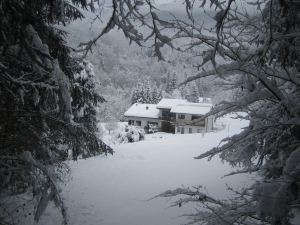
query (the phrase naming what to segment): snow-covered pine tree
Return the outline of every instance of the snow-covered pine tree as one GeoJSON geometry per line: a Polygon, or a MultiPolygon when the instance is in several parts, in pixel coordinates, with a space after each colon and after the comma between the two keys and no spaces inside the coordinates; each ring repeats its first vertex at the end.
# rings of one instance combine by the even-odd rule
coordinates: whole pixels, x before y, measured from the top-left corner
{"type": "Polygon", "coordinates": [[[156,104],[160,101],[162,97],[161,92],[158,92],[158,90],[156,86],[152,87],[152,86],[149,79],[145,80],[147,81],[139,82],[137,86],[133,91],[131,98],[131,102],[132,104],[137,103],[152,104],[156,104]]]}
{"type": "Polygon", "coordinates": [[[5,1],[1,0],[0,5],[0,110],[0,194],[0,221],[5,224],[9,224],[18,219],[18,212],[9,210],[7,203],[13,198],[17,207],[28,203],[12,197],[25,193],[37,201],[34,210],[34,220],[38,221],[46,208],[49,201],[54,201],[55,205],[60,208],[63,218],[63,224],[67,223],[66,211],[57,186],[64,173],[68,171],[63,162],[67,157],[67,152],[71,150],[84,157],[111,152],[111,148],[107,146],[97,138],[96,133],[94,106],[104,100],[95,91],[91,80],[92,74],[89,68],[70,56],[71,52],[64,40],[66,33],[54,25],[59,24],[64,24],[83,17],[78,7],[88,8],[88,3],[84,0],[60,1],[32,0],[17,0],[5,1]],[[84,78],[77,76],[84,71],[88,75],[84,78]],[[83,112],[82,117],[79,112],[83,112]]]}
{"type": "Polygon", "coordinates": [[[156,104],[162,99],[162,95],[161,91],[159,91],[157,87],[154,87],[151,94],[151,102],[152,104],[156,104]]]}
{"type": "Polygon", "coordinates": [[[212,86],[218,86],[214,83],[213,85],[212,82],[207,81],[203,79],[204,80],[197,79],[199,80],[195,80],[196,87],[199,97],[210,97],[208,96],[212,95],[212,91],[210,90],[212,86]]]}
{"type": "Polygon", "coordinates": [[[100,142],[96,134],[98,132],[97,125],[97,108],[99,104],[105,102],[104,98],[99,95],[99,82],[97,81],[93,66],[90,62],[86,60],[82,60],[78,65],[78,72],[74,74],[74,79],[72,87],[72,100],[73,120],[76,124],[80,125],[83,131],[82,136],[83,140],[87,138],[89,140],[84,146],[78,145],[81,149],[73,149],[73,157],[76,159],[79,155],[85,158],[99,153],[98,148],[94,148],[99,144],[105,146],[105,144],[100,142]]]}
{"type": "Polygon", "coordinates": [[[188,83],[185,87],[185,90],[186,88],[188,94],[184,97],[190,102],[194,102],[195,103],[199,102],[199,94],[196,86],[194,82],[192,82],[188,83]]]}
{"type": "Polygon", "coordinates": [[[144,84],[142,82],[138,82],[138,83],[135,89],[133,90],[131,98],[131,104],[138,103],[143,103],[145,102],[144,95],[144,84]]]}
{"type": "Polygon", "coordinates": [[[148,104],[152,103],[152,90],[151,88],[149,79],[148,78],[144,84],[144,103],[148,103],[148,104]]]}
{"type": "Polygon", "coordinates": [[[166,85],[165,89],[166,93],[171,94],[171,96],[173,92],[176,88],[177,84],[176,74],[175,73],[171,75],[169,73],[167,76],[166,85]]]}
{"type": "Polygon", "coordinates": [[[173,73],[170,83],[170,85],[172,90],[176,89],[177,85],[177,80],[176,75],[177,74],[173,73]]]}

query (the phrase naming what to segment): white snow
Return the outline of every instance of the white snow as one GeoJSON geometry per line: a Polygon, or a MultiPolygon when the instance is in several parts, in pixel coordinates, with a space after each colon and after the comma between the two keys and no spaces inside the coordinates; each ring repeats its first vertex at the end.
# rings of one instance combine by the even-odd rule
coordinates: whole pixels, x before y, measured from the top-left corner
{"type": "Polygon", "coordinates": [[[187,103],[187,100],[181,99],[170,99],[164,98],[157,104],[157,108],[160,109],[164,108],[169,109],[170,109],[174,106],[179,105],[177,104],[182,104],[187,103]]]}
{"type": "Polygon", "coordinates": [[[181,104],[174,106],[171,108],[171,112],[176,113],[188,114],[197,115],[203,115],[209,112],[212,106],[212,104],[204,103],[189,103],[187,104],[181,104]]]}
{"type": "MultiPolygon", "coordinates": [[[[156,199],[149,201],[144,201],[166,190],[186,186],[195,186],[202,185],[206,187],[207,192],[216,197],[225,198],[228,194],[225,183],[236,188],[249,183],[249,178],[245,174],[222,178],[222,176],[230,172],[231,168],[228,164],[224,164],[216,157],[209,162],[205,160],[196,160],[192,158],[217,145],[221,139],[238,132],[244,127],[248,125],[248,121],[235,120],[226,117],[220,122],[228,127],[216,133],[198,134],[173,134],[159,133],[146,135],[146,139],[140,142],[124,144],[114,146],[115,155],[106,157],[101,156],[69,163],[72,170],[73,178],[63,189],[63,194],[68,210],[71,225],[158,225],[177,225],[187,222],[186,218],[179,216],[185,213],[192,213],[195,209],[191,206],[186,205],[179,208],[169,208],[170,202],[176,199],[156,199]]],[[[47,225],[58,224],[58,217],[54,215],[55,211],[48,209],[40,224],[47,225]]]]}
{"type": "Polygon", "coordinates": [[[149,118],[159,118],[159,110],[155,107],[158,105],[154,104],[147,104],[135,103],[123,114],[126,116],[140,117],[149,118]]]}
{"type": "MultiPolygon", "coordinates": [[[[160,109],[171,109],[171,112],[176,113],[183,113],[197,115],[203,115],[209,112],[213,104],[202,101],[204,102],[202,103],[193,103],[183,99],[170,99],[164,98],[157,104],[157,108],[160,109]]],[[[199,99],[202,100],[204,99],[199,99]]]]}

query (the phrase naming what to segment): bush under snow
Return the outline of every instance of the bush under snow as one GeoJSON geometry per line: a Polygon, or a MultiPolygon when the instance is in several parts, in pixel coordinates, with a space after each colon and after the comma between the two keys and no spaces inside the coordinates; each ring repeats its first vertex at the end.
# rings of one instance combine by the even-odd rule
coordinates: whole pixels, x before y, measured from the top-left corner
{"type": "Polygon", "coordinates": [[[116,137],[118,143],[139,142],[137,141],[139,141],[143,140],[145,136],[145,131],[143,129],[133,126],[126,126],[124,131],[119,132],[116,137]]]}

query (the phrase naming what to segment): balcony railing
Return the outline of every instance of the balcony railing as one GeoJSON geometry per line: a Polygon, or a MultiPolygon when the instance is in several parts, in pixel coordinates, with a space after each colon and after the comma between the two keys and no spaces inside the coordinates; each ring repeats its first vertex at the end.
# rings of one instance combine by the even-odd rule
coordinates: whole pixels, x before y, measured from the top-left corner
{"type": "Polygon", "coordinates": [[[175,121],[176,119],[176,117],[160,116],[162,117],[159,117],[160,120],[169,121],[175,121]]]}

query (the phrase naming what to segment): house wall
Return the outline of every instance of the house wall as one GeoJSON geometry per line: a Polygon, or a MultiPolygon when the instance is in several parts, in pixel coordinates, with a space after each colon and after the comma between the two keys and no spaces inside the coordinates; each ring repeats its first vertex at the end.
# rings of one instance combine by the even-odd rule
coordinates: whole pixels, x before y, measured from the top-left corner
{"type": "Polygon", "coordinates": [[[198,121],[200,122],[190,125],[186,123],[190,123],[192,120],[192,115],[190,114],[183,114],[185,115],[185,119],[179,119],[179,115],[180,114],[176,113],[176,118],[175,133],[178,134],[182,133],[182,129],[183,127],[184,134],[189,133],[190,133],[190,130],[188,129],[191,129],[192,133],[199,133],[211,131],[213,130],[213,125],[214,117],[212,116],[207,117],[204,122],[202,121],[198,121]],[[177,128],[180,127],[180,129],[177,128]]]}
{"type": "MultiPolygon", "coordinates": [[[[190,123],[195,120],[192,120],[192,115],[190,114],[180,114],[176,113],[176,123],[179,125],[184,125],[188,123],[190,123]],[[185,117],[185,119],[181,119],[179,118],[180,116],[178,115],[184,115],[185,117]]],[[[196,122],[195,122],[191,125],[194,126],[205,127],[207,122],[205,121],[207,120],[202,121],[204,120],[196,122]]]]}
{"type": "Polygon", "coordinates": [[[141,126],[139,127],[143,128],[148,125],[148,122],[154,122],[158,123],[159,129],[161,126],[161,121],[160,123],[159,119],[150,118],[136,117],[129,117],[128,115],[127,119],[129,120],[133,120],[134,122],[133,126],[134,125],[137,126],[136,120],[137,121],[141,121],[141,126]]]}
{"type": "Polygon", "coordinates": [[[192,115],[190,114],[182,114],[176,113],[176,121],[181,121],[182,122],[187,121],[191,121],[192,115]],[[179,119],[179,115],[185,115],[185,119],[179,119]]]}
{"type": "MultiPolygon", "coordinates": [[[[188,125],[185,123],[190,123],[192,118],[192,114],[183,114],[185,115],[185,119],[179,119],[179,115],[177,112],[176,114],[175,133],[180,135],[182,126],[184,130],[184,134],[188,134],[189,132],[189,128],[191,128],[193,134],[194,133],[200,133],[207,132],[213,130],[213,124],[214,118],[215,117],[211,116],[205,119],[205,124],[202,122],[197,123],[192,125],[188,125]],[[180,127],[180,130],[178,130],[178,127],[180,127]]],[[[137,126],[136,121],[141,121],[141,126],[139,127],[143,128],[148,125],[148,122],[154,122],[158,123],[158,126],[161,130],[162,126],[162,121],[159,119],[150,118],[136,117],[127,117],[128,120],[132,120],[134,121],[134,125],[137,126]]],[[[173,130],[174,132],[174,127],[173,130]]]]}
{"type": "Polygon", "coordinates": [[[206,118],[206,130],[208,131],[212,131],[213,130],[214,116],[208,116],[210,117],[206,118]]]}
{"type": "Polygon", "coordinates": [[[186,125],[182,126],[176,126],[175,129],[175,134],[181,134],[182,132],[182,128],[184,133],[185,134],[186,134],[190,133],[190,129],[191,129],[191,133],[202,133],[206,132],[205,127],[193,126],[186,125]]]}

